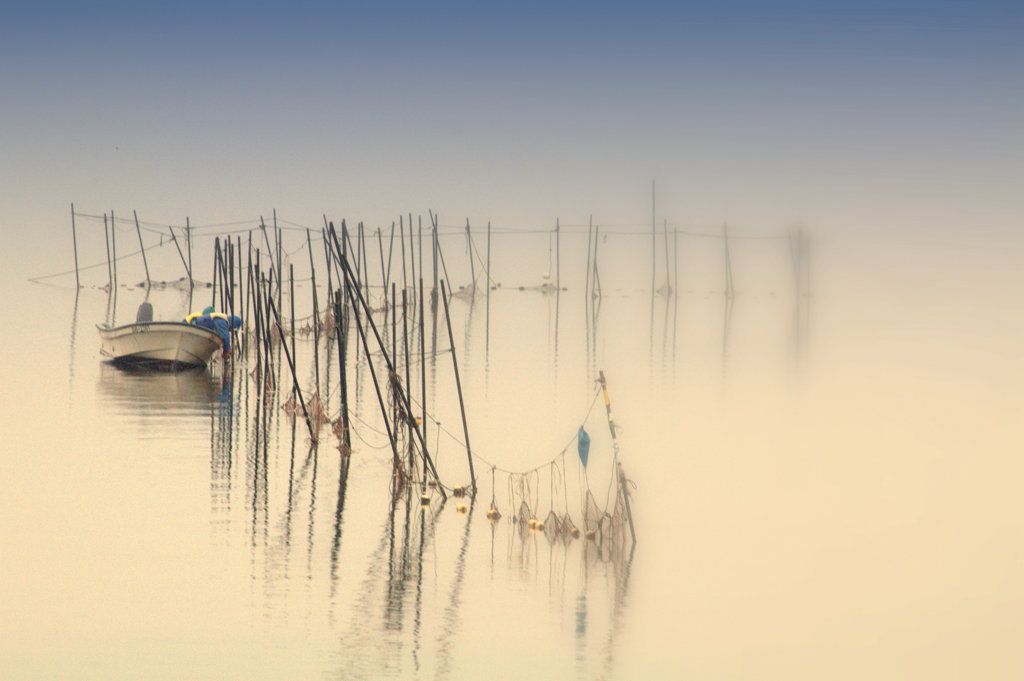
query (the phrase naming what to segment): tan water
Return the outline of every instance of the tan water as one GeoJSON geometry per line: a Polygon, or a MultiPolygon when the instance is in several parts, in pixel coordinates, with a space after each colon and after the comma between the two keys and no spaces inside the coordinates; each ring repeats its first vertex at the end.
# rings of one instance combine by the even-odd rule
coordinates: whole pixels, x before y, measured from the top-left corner
{"type": "MultiPolygon", "coordinates": [[[[810,298],[794,295],[785,247],[738,246],[734,255],[737,292],[730,309],[722,293],[720,252],[701,246],[684,252],[679,300],[651,299],[642,242],[613,236],[601,257],[605,292],[594,329],[589,325],[579,262],[563,266],[568,288],[559,298],[517,288],[539,283],[544,266],[518,267],[525,255],[498,250],[507,281],[490,296],[489,331],[485,299],[452,301],[454,336],[481,493],[471,511],[389,494],[391,458],[366,365],[351,380],[356,436],[344,485],[336,437],[325,430],[318,448],[277,404],[261,412],[251,357],[227,368],[160,376],[131,375],[100,361],[95,325],[107,318],[108,296],[96,289],[32,284],[21,271],[5,274],[8,321],[2,366],[4,454],[0,486],[0,676],[6,679],[538,678],[1015,679],[1024,674],[1019,642],[1024,629],[1024,507],[1018,489],[1024,469],[1021,261],[1016,245],[972,251],[922,243],[893,253],[866,243],[822,241],[814,252],[810,298]],[[638,540],[634,554],[610,559],[584,540],[550,543],[542,532],[518,532],[507,475],[489,469],[537,470],[528,491],[542,515],[559,502],[557,487],[590,486],[604,504],[613,450],[601,400],[593,405],[598,370],[607,375],[624,471],[637,485],[631,496],[638,540]],[[594,437],[585,478],[574,445],[580,424],[594,437]],[[484,516],[493,496],[504,517],[492,525],[484,516]]],[[[428,437],[445,483],[465,484],[468,472],[443,316],[434,357],[428,335],[428,408],[428,437]]],[[[179,292],[154,292],[157,319],[178,318],[190,307],[179,292]]],[[[116,320],[129,321],[144,292],[125,288],[118,293],[116,320]]],[[[312,340],[298,339],[299,374],[307,390],[312,380],[312,340]]],[[[320,358],[336,410],[337,359],[320,358]]],[[[469,282],[457,245],[445,250],[458,281],[469,282]]],[[[309,284],[295,292],[301,315],[308,309],[309,284]]],[[[570,492],[563,507],[580,518],[580,501],[570,492]]],[[[205,307],[209,291],[200,289],[191,307],[205,307]]],[[[292,386],[284,368],[280,390],[292,386]]]]}

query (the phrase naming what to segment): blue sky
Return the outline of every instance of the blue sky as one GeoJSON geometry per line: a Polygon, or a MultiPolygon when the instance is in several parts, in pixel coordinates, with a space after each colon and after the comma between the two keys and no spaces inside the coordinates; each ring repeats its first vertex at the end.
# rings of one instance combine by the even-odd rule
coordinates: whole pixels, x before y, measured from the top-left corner
{"type": "Polygon", "coordinates": [[[0,30],[0,79],[6,91],[0,118],[5,212],[13,225],[64,223],[69,201],[92,211],[136,209],[158,221],[188,214],[207,222],[279,212],[316,225],[321,214],[386,224],[398,213],[439,211],[454,222],[490,220],[507,226],[582,220],[590,213],[607,222],[644,224],[649,218],[650,181],[657,178],[664,219],[701,228],[729,220],[754,229],[775,229],[798,220],[837,230],[884,218],[907,229],[949,229],[973,216],[980,229],[1009,231],[1019,221],[1024,109],[1024,11],[1009,3],[926,2],[522,3],[500,7],[485,3],[386,4],[125,2],[91,4],[27,3],[11,10],[0,30]]]}

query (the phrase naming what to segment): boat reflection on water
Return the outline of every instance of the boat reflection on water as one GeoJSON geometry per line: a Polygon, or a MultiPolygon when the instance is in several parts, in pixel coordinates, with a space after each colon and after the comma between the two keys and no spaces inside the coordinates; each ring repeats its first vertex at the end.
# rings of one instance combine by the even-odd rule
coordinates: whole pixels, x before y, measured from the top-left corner
{"type": "Polygon", "coordinates": [[[112,362],[103,362],[100,366],[97,391],[104,403],[116,412],[164,418],[189,415],[208,414],[212,405],[222,404],[230,401],[230,381],[215,375],[203,367],[176,372],[165,372],[123,367],[112,362]]]}

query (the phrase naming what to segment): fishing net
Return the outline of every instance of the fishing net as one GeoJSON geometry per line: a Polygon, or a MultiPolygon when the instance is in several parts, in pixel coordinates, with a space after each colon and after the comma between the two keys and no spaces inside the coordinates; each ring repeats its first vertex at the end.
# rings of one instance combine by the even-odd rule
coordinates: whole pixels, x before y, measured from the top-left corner
{"type": "Polygon", "coordinates": [[[553,509],[552,509],[547,516],[544,522],[544,532],[550,544],[552,544],[561,536],[563,531],[560,519],[553,509]]]}
{"type": "Polygon", "coordinates": [[[586,497],[584,511],[584,527],[587,532],[596,532],[600,529],[600,525],[603,513],[598,506],[592,492],[588,489],[586,497]]]}
{"type": "Polygon", "coordinates": [[[514,519],[517,525],[520,538],[524,541],[529,535],[531,527],[531,523],[532,513],[526,501],[521,502],[518,513],[514,519]]]}
{"type": "Polygon", "coordinates": [[[562,538],[564,543],[567,545],[574,539],[580,537],[581,533],[569,514],[567,512],[562,516],[561,523],[563,531],[562,538]]]}

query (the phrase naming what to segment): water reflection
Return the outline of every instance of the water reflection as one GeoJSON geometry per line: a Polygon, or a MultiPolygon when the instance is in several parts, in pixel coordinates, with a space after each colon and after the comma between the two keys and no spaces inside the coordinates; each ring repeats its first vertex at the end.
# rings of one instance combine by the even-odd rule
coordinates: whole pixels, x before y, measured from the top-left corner
{"type": "MultiPolygon", "coordinates": [[[[465,655],[499,632],[487,630],[505,613],[533,607],[527,618],[557,616],[570,619],[579,594],[586,597],[588,625],[580,640],[585,658],[608,674],[612,663],[616,593],[609,576],[620,574],[630,558],[615,546],[543,531],[514,520],[509,498],[509,516],[490,523],[467,497],[444,504],[434,490],[432,502],[421,505],[422,483],[403,486],[392,495],[389,490],[390,467],[381,467],[372,445],[358,445],[351,456],[342,455],[326,436],[318,447],[305,440],[305,432],[282,407],[281,379],[268,384],[241,351],[234,362],[214,371],[200,369],[176,373],[145,373],[100,363],[97,393],[113,413],[138,417],[154,437],[181,438],[182,449],[196,443],[209,447],[208,473],[211,547],[227,578],[248,589],[247,615],[253,622],[303,626],[333,640],[324,661],[338,677],[464,678],[463,664],[486,664],[481,655],[465,655]],[[383,523],[379,515],[364,512],[387,498],[383,523]],[[186,430],[200,437],[182,438],[186,430]]],[[[547,478],[532,480],[527,496],[534,514],[550,513],[548,527],[558,527],[570,506],[559,484],[547,478]]],[[[448,364],[432,352],[421,366],[421,386],[437,402],[438,375],[448,364]]],[[[370,429],[380,425],[379,409],[372,399],[350,404],[357,422],[370,429]]],[[[588,363],[597,364],[599,298],[589,301],[588,363]]],[[[474,307],[470,300],[462,340],[467,347],[488,341],[472,330],[474,307]]],[[[573,654],[567,650],[553,653],[551,667],[572,674],[573,654]]],[[[325,374],[330,377],[333,335],[313,340],[326,344],[325,374]]],[[[437,345],[426,324],[410,342],[437,345]]],[[[339,398],[331,405],[331,380],[324,385],[327,407],[336,418],[339,398]]],[[[350,367],[359,383],[370,381],[360,363],[350,367]]],[[[534,632],[521,628],[522,650],[529,650],[534,632]]],[[[563,633],[557,624],[540,634],[554,641],[563,633]]],[[[277,353],[269,370],[280,377],[282,355],[277,353]]],[[[556,296],[553,329],[555,343],[560,332],[556,296]]],[[[314,356],[309,350],[302,355],[313,372],[314,356]]],[[[557,473],[564,477],[564,456],[557,473]]]]}
{"type": "Polygon", "coordinates": [[[100,367],[96,390],[104,402],[119,412],[137,414],[163,419],[190,414],[207,414],[212,403],[226,403],[230,401],[230,382],[214,376],[206,369],[198,369],[176,372],[155,372],[121,367],[109,362],[103,362],[100,367]]]}

